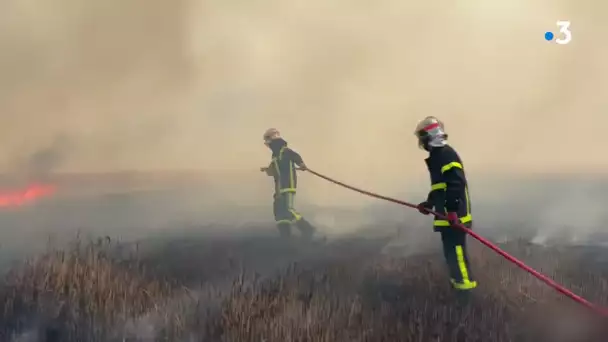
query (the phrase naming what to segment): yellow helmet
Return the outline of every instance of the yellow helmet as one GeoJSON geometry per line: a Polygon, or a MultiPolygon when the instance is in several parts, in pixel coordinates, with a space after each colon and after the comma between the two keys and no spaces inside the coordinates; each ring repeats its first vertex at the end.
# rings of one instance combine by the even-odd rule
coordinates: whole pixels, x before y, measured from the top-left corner
{"type": "Polygon", "coordinates": [[[274,140],[281,138],[280,132],[275,128],[270,128],[266,130],[263,136],[264,143],[267,145],[268,145],[274,140]]]}
{"type": "Polygon", "coordinates": [[[420,148],[427,150],[433,147],[440,147],[446,145],[448,136],[445,132],[444,123],[437,118],[433,116],[428,116],[420,121],[417,125],[414,133],[418,139],[418,144],[420,148]]]}

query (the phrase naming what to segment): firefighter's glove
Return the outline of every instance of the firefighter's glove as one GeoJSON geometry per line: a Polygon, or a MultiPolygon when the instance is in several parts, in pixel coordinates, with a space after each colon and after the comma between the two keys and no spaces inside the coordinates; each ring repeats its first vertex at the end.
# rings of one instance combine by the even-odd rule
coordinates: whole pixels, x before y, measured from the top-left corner
{"type": "Polygon", "coordinates": [[[457,227],[458,226],[460,222],[458,218],[458,216],[456,212],[448,212],[447,215],[447,219],[450,224],[450,226],[455,227],[457,227]]]}
{"type": "Polygon", "coordinates": [[[433,205],[427,201],[424,201],[417,205],[417,208],[420,213],[426,215],[430,214],[430,212],[429,212],[433,207],[433,205]]]}
{"type": "Polygon", "coordinates": [[[307,171],[308,170],[307,166],[303,163],[298,166],[299,170],[303,171],[307,171]]]}

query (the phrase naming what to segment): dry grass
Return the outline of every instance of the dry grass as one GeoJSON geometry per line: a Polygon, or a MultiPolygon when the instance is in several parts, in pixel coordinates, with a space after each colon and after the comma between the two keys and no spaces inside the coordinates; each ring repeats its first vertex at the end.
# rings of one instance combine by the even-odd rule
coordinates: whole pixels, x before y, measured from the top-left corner
{"type": "MultiPolygon", "coordinates": [[[[270,238],[217,239],[211,241],[202,239],[153,243],[146,251],[101,240],[85,244],[77,241],[65,250],[54,250],[19,265],[6,275],[0,290],[0,302],[3,308],[0,326],[0,341],[251,341],[262,342],[317,341],[337,342],[346,341],[605,341],[608,335],[594,319],[535,280],[478,246],[472,248],[475,270],[482,285],[476,292],[469,305],[459,305],[447,283],[443,260],[437,255],[419,255],[401,259],[377,254],[385,241],[357,239],[344,240],[327,245],[284,245],[270,238]]],[[[543,249],[514,241],[506,247],[596,302],[608,303],[608,270],[597,261],[591,260],[590,250],[543,249]]]]}

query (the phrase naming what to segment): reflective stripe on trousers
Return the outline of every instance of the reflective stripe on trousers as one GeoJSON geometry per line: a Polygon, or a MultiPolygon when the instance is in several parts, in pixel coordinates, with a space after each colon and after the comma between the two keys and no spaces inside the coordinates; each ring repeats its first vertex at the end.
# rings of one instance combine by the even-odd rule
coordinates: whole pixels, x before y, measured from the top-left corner
{"type": "Polygon", "coordinates": [[[275,200],[275,219],[277,224],[294,223],[302,219],[302,215],[300,214],[294,209],[295,191],[285,191],[285,192],[278,194],[275,200]]]}
{"type": "Polygon", "coordinates": [[[469,273],[466,261],[465,262],[463,247],[460,245],[455,246],[456,252],[456,256],[459,270],[461,274],[462,282],[458,282],[451,278],[451,282],[455,289],[464,290],[474,289],[477,285],[477,281],[471,281],[469,277],[469,273]]]}

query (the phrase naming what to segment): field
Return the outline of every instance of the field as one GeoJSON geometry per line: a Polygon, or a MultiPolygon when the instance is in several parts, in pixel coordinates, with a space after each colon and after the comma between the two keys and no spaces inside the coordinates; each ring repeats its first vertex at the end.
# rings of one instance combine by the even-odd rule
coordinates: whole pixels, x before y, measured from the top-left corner
{"type": "MultiPolygon", "coordinates": [[[[190,189],[152,192],[109,193],[92,197],[70,197],[67,185],[59,184],[63,192],[30,208],[2,211],[0,225],[8,228],[0,232],[0,270],[0,342],[75,341],[252,341],[256,342],[319,341],[335,342],[368,341],[555,341],[608,341],[608,330],[600,319],[470,239],[473,272],[481,283],[468,304],[458,300],[449,285],[438,236],[430,232],[423,216],[390,206],[357,212],[328,208],[302,207],[316,222],[326,216],[341,222],[370,220],[357,230],[330,235],[328,239],[306,244],[296,239],[287,243],[278,239],[274,226],[266,223],[267,207],[235,210],[249,221],[194,225],[213,215],[221,221],[225,214],[190,189]],[[77,235],[78,228],[86,224],[88,229],[77,235]],[[47,242],[40,236],[55,236],[47,242]]],[[[564,243],[574,231],[551,231],[549,246],[530,243],[536,232],[516,223],[484,220],[498,227],[509,226],[509,230],[480,230],[481,234],[502,242],[500,246],[595,303],[608,305],[608,259],[605,247],[564,243]]],[[[513,203],[494,204],[480,201],[479,213],[492,214],[495,206],[515,208],[513,203]]],[[[520,212],[519,220],[532,222],[533,213],[520,212]]],[[[589,237],[596,242],[606,237],[601,234],[589,237]]]]}
{"type": "MultiPolygon", "coordinates": [[[[443,262],[438,253],[424,253],[402,257],[380,252],[388,239],[355,236],[310,244],[294,241],[288,244],[278,240],[269,229],[252,227],[249,236],[207,236],[193,232],[190,237],[167,237],[136,243],[122,243],[106,238],[91,241],[78,237],[67,248],[53,249],[14,266],[3,279],[0,290],[0,302],[3,308],[0,326],[0,341],[252,341],[260,342],[316,341],[607,341],[608,332],[598,319],[476,243],[471,243],[474,270],[481,284],[468,304],[459,303],[449,288],[443,262]]],[[[502,245],[507,250],[536,266],[594,302],[608,304],[608,263],[602,259],[601,249],[592,247],[543,247],[522,241],[512,241],[502,245]]]]}

